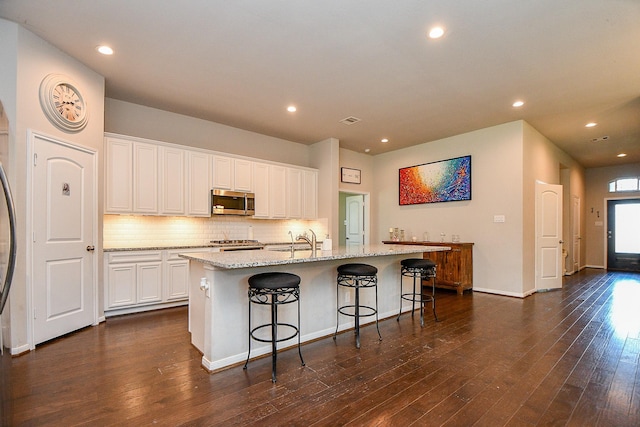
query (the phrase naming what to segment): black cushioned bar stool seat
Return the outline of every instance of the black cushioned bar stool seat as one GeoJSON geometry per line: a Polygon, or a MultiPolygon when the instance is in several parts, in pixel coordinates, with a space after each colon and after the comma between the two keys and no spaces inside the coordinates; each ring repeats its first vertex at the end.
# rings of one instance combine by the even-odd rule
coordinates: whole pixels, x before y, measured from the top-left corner
{"type": "Polygon", "coordinates": [[[356,348],[360,348],[360,317],[376,316],[376,327],[380,341],[382,339],[378,325],[378,306],[377,283],[377,268],[368,264],[354,263],[341,265],[337,269],[337,288],[344,287],[354,288],[354,304],[339,306],[339,292],[336,293],[337,309],[336,331],[334,334],[334,340],[336,339],[339,323],[339,315],[342,314],[346,316],[354,317],[355,321],[356,348]],[[375,307],[360,304],[360,288],[375,288],[375,307]]]}
{"type": "Polygon", "coordinates": [[[401,261],[401,277],[400,285],[401,289],[400,296],[400,310],[396,320],[399,320],[402,312],[402,300],[412,301],[412,317],[414,313],[416,301],[420,303],[420,324],[424,327],[424,317],[423,312],[427,302],[431,302],[433,314],[436,321],[438,321],[436,313],[435,300],[435,291],[436,263],[429,259],[421,259],[414,258],[410,259],[405,259],[401,261]],[[402,277],[413,277],[413,288],[412,292],[406,293],[402,292],[402,277]],[[432,279],[432,290],[431,295],[425,295],[422,288],[422,279],[432,279]]]}
{"type": "Polygon", "coordinates": [[[250,358],[251,344],[251,339],[261,342],[270,342],[272,346],[272,381],[276,383],[277,343],[298,337],[298,351],[302,365],[305,365],[301,352],[300,333],[300,300],[299,287],[301,279],[295,274],[280,272],[267,272],[254,275],[248,279],[249,287],[248,295],[249,299],[249,348],[247,358],[243,368],[246,369],[250,358]],[[271,305],[271,322],[266,324],[256,326],[252,328],[251,316],[253,304],[264,305],[271,305]],[[277,309],[279,305],[289,304],[297,301],[297,314],[298,318],[297,325],[288,323],[278,322],[277,309]],[[271,328],[271,337],[267,339],[257,336],[257,332],[266,328],[271,328]],[[289,330],[291,334],[278,339],[278,327],[289,330]]]}

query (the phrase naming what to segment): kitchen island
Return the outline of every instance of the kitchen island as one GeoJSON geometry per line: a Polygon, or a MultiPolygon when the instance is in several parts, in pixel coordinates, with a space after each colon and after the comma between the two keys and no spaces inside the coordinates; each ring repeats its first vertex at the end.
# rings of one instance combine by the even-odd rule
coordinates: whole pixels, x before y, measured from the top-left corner
{"type": "MultiPolygon", "coordinates": [[[[296,274],[301,277],[300,291],[301,315],[301,340],[304,342],[332,335],[336,328],[337,296],[341,305],[353,301],[352,290],[341,290],[340,295],[336,295],[336,267],[345,263],[366,263],[378,267],[378,310],[380,319],[398,314],[400,296],[400,261],[416,254],[421,258],[424,252],[449,250],[445,247],[378,244],[355,248],[339,248],[327,251],[318,250],[313,254],[311,250],[281,251],[262,250],[213,253],[187,253],[179,255],[190,261],[189,322],[192,344],[203,353],[202,366],[210,371],[215,371],[243,362],[247,358],[248,344],[248,278],[255,274],[272,271],[281,271],[296,274]]],[[[268,307],[253,307],[253,326],[269,322],[270,314],[268,307]]],[[[252,357],[270,353],[271,345],[253,342],[252,347],[252,357]]],[[[295,306],[282,306],[278,314],[280,319],[296,319],[295,306]]],[[[353,318],[340,316],[339,331],[354,328],[353,318]]],[[[374,305],[374,292],[363,291],[361,295],[361,304],[374,305]]],[[[296,338],[280,344],[280,349],[297,344],[296,338]]],[[[408,302],[402,311],[409,310],[411,306],[408,302]]],[[[367,340],[367,331],[363,330],[363,339],[367,340]]],[[[375,321],[372,316],[368,321],[375,321]]]]}

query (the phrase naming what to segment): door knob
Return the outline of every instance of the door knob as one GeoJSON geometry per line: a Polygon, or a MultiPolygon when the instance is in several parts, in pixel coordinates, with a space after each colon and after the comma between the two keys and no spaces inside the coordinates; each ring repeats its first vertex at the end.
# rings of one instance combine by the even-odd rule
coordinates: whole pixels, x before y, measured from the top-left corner
{"type": "Polygon", "coordinates": [[[90,245],[86,247],[86,250],[89,252],[93,252],[95,249],[95,247],[91,245],[90,245]]]}

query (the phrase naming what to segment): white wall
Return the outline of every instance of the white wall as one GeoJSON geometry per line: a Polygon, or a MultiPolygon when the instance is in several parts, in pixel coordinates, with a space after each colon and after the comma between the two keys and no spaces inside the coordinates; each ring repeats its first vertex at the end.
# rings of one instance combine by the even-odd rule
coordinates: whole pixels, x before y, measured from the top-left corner
{"type": "MultiPolygon", "coordinates": [[[[30,191],[27,187],[27,166],[28,130],[33,130],[67,142],[96,150],[98,154],[99,178],[98,210],[102,212],[103,188],[102,157],[104,118],[104,78],[20,26],[0,19],[1,48],[3,65],[0,72],[0,96],[5,107],[10,125],[9,149],[10,155],[11,184],[16,206],[18,247],[16,272],[9,300],[11,320],[11,345],[12,352],[28,349],[27,304],[27,283],[30,278],[27,269],[27,197],[30,191]],[[48,121],[40,107],[39,98],[39,87],[42,80],[50,73],[58,73],[68,76],[75,81],[83,92],[89,111],[90,118],[86,128],[80,132],[73,134],[62,132],[48,121]]],[[[100,216],[98,227],[99,233],[96,248],[102,247],[102,220],[100,216]]],[[[98,269],[101,273],[101,249],[95,252],[98,259],[98,269]]],[[[100,288],[98,294],[103,295],[100,288]]]]}
{"type": "Polygon", "coordinates": [[[372,210],[378,212],[374,228],[372,241],[388,240],[388,228],[393,227],[405,228],[407,236],[422,236],[425,231],[429,232],[432,240],[438,239],[441,232],[446,233],[446,239],[450,240],[452,234],[459,234],[462,242],[474,242],[474,289],[504,294],[521,296],[523,289],[522,277],[523,225],[522,165],[523,161],[522,122],[513,122],[379,155],[374,157],[376,201],[372,210]],[[465,155],[472,155],[472,201],[466,201],[404,206],[398,205],[398,168],[457,157],[465,155]],[[493,217],[498,214],[506,217],[506,223],[493,223],[493,217]]]}
{"type": "Polygon", "coordinates": [[[586,199],[584,206],[586,225],[586,266],[604,268],[606,264],[606,245],[605,241],[606,225],[606,199],[629,198],[640,198],[640,192],[608,193],[608,183],[618,178],[640,176],[640,163],[636,163],[617,166],[586,169],[586,199]],[[603,225],[598,225],[600,221],[603,225]]]}
{"type": "MultiPolygon", "coordinates": [[[[523,178],[523,215],[523,289],[525,293],[533,291],[535,287],[535,182],[539,181],[549,184],[563,184],[563,221],[563,241],[568,242],[564,246],[569,252],[569,259],[572,259],[572,244],[570,244],[572,210],[571,198],[574,194],[584,200],[584,170],[579,164],[527,123],[523,122],[524,161],[523,178]],[[568,175],[568,182],[560,181],[563,174],[568,175]]],[[[582,241],[583,246],[587,243],[582,241]]]]}
{"type": "Polygon", "coordinates": [[[118,100],[107,98],[105,102],[105,132],[109,132],[161,141],[233,154],[291,164],[307,167],[311,167],[309,156],[309,147],[302,144],[268,136],[212,122],[118,100]]]}

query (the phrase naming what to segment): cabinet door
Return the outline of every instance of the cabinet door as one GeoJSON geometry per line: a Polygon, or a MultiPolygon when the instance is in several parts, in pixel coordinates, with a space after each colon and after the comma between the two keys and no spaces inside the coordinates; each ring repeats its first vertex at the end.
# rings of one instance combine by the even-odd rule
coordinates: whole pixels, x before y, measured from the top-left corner
{"type": "Polygon", "coordinates": [[[160,188],[161,196],[161,208],[160,213],[166,215],[185,215],[185,152],[184,150],[167,147],[162,147],[160,152],[161,164],[161,176],[162,176],[160,188]]]}
{"type": "Polygon", "coordinates": [[[108,265],[107,270],[108,277],[107,284],[107,305],[106,309],[132,305],[136,304],[136,264],[118,264],[114,265],[108,265]]]}
{"type": "Polygon", "coordinates": [[[188,298],[189,294],[189,260],[176,260],[174,261],[167,261],[166,276],[165,299],[169,301],[188,298]]]}
{"type": "Polygon", "coordinates": [[[255,196],[255,217],[264,218],[268,218],[270,213],[269,211],[270,189],[269,181],[270,167],[268,164],[258,163],[253,163],[253,172],[255,180],[254,190],[255,196]]]}
{"type": "Polygon", "coordinates": [[[287,195],[287,218],[302,218],[302,214],[303,198],[302,194],[303,190],[302,179],[303,179],[302,170],[293,168],[287,168],[287,186],[288,190],[287,195]]]}
{"type": "Polygon", "coordinates": [[[317,172],[305,170],[303,174],[303,218],[308,219],[317,219],[317,172]]]}
{"type": "Polygon", "coordinates": [[[240,159],[234,159],[234,164],[233,168],[234,172],[234,187],[235,191],[253,192],[253,173],[252,162],[248,160],[240,159]]]}
{"type": "Polygon", "coordinates": [[[199,152],[187,151],[187,158],[188,182],[186,190],[188,203],[187,214],[191,216],[200,216],[207,217],[211,215],[210,204],[210,156],[205,153],[199,152]]]}
{"type": "Polygon", "coordinates": [[[137,302],[140,303],[161,302],[162,298],[162,262],[154,262],[152,263],[141,263],[137,264],[137,302]]]}
{"type": "Polygon", "coordinates": [[[133,213],[152,214],[158,214],[158,146],[150,144],[135,142],[133,148],[133,213]]]}
{"type": "Polygon", "coordinates": [[[228,157],[218,156],[213,156],[213,177],[212,188],[232,190],[233,188],[233,159],[228,157]]]}
{"type": "Polygon", "coordinates": [[[287,168],[283,166],[270,165],[270,183],[269,199],[270,217],[275,218],[286,218],[287,213],[286,198],[287,189],[286,182],[286,178],[287,168]]]}
{"type": "Polygon", "coordinates": [[[105,212],[108,213],[133,213],[133,182],[132,178],[133,162],[133,143],[129,141],[112,138],[105,138],[105,212]]]}

